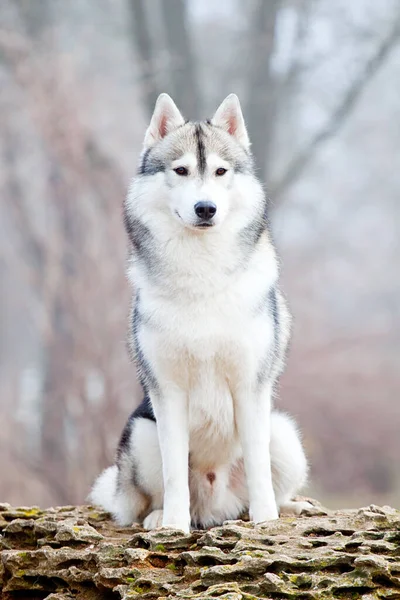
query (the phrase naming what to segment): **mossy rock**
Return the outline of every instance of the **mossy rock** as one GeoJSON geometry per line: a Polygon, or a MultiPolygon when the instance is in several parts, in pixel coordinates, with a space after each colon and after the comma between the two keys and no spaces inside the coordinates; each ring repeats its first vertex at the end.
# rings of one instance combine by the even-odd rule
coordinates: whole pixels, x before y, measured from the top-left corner
{"type": "Polygon", "coordinates": [[[43,511],[37,508],[14,508],[6,504],[0,504],[1,535],[0,540],[0,597],[5,600],[29,599],[66,600],[99,600],[106,597],[114,600],[174,598],[198,600],[216,598],[227,600],[284,599],[316,600],[334,598],[342,599],[385,600],[400,598],[400,513],[388,507],[371,506],[356,510],[329,512],[317,506],[306,515],[296,518],[286,517],[274,522],[257,525],[244,521],[227,522],[222,526],[185,535],[177,531],[162,529],[147,533],[137,525],[127,528],[120,528],[112,522],[107,514],[92,507],[60,507],[43,511]]]}

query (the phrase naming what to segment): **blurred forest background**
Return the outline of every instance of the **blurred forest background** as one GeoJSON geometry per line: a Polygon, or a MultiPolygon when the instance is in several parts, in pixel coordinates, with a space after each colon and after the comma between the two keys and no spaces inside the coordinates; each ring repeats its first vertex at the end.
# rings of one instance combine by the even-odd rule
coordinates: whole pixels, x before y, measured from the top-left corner
{"type": "Polygon", "coordinates": [[[282,380],[280,405],[294,414],[300,423],[312,465],[312,493],[331,506],[387,502],[396,505],[400,499],[400,59],[400,3],[396,0],[218,0],[0,0],[0,500],[18,504],[54,505],[83,502],[96,473],[111,462],[123,424],[141,396],[125,346],[129,293],[125,275],[127,244],[120,209],[130,178],[134,174],[146,126],[158,92],[168,91],[188,118],[209,118],[224,96],[233,91],[241,98],[260,174],[273,201],[271,220],[283,267],[283,286],[295,317],[294,335],[286,372],[282,380]]]}

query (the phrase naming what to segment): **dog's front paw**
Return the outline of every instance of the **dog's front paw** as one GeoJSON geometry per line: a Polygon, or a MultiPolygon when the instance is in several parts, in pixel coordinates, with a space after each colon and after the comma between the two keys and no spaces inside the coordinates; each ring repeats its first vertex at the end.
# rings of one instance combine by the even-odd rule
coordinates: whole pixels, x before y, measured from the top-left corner
{"type": "Polygon", "coordinates": [[[256,523],[260,523],[275,520],[279,518],[279,515],[275,504],[272,506],[258,506],[250,508],[250,520],[256,523]]]}
{"type": "Polygon", "coordinates": [[[296,516],[300,515],[304,512],[306,512],[314,509],[314,506],[310,502],[306,501],[298,501],[294,500],[288,502],[280,507],[280,514],[285,516],[296,515],[296,516]]]}
{"type": "Polygon", "coordinates": [[[177,530],[184,532],[186,534],[190,533],[191,519],[190,511],[185,506],[175,505],[174,506],[164,507],[164,510],[162,526],[165,528],[177,530]]]}
{"type": "Polygon", "coordinates": [[[190,534],[190,523],[182,522],[177,520],[173,522],[165,522],[165,519],[162,525],[162,528],[169,529],[178,530],[186,534],[190,534]]]}
{"type": "Polygon", "coordinates": [[[163,510],[161,509],[156,509],[158,510],[154,510],[144,519],[143,524],[143,528],[147,530],[150,530],[162,527],[163,515],[163,510]]]}

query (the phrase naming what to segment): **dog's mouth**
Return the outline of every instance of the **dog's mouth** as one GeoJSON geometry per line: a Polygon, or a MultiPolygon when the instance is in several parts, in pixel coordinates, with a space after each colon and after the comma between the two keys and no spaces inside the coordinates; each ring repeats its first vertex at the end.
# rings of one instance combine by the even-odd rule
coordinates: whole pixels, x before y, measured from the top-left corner
{"type": "Polygon", "coordinates": [[[213,227],[214,223],[210,222],[203,221],[205,222],[196,223],[195,226],[197,228],[208,228],[213,227]]]}
{"type": "Polygon", "coordinates": [[[186,227],[190,227],[192,229],[204,229],[211,228],[215,226],[215,223],[213,222],[208,221],[204,220],[200,220],[195,223],[188,223],[183,220],[181,216],[177,210],[173,211],[186,227]]]}

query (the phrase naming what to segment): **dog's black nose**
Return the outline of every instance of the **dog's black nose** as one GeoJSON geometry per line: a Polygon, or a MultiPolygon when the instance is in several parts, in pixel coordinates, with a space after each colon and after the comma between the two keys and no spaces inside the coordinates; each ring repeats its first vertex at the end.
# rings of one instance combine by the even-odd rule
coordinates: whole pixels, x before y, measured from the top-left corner
{"type": "Polygon", "coordinates": [[[215,204],[211,202],[207,201],[200,201],[195,204],[194,209],[197,216],[205,220],[209,220],[213,218],[217,210],[217,208],[215,204]]]}

